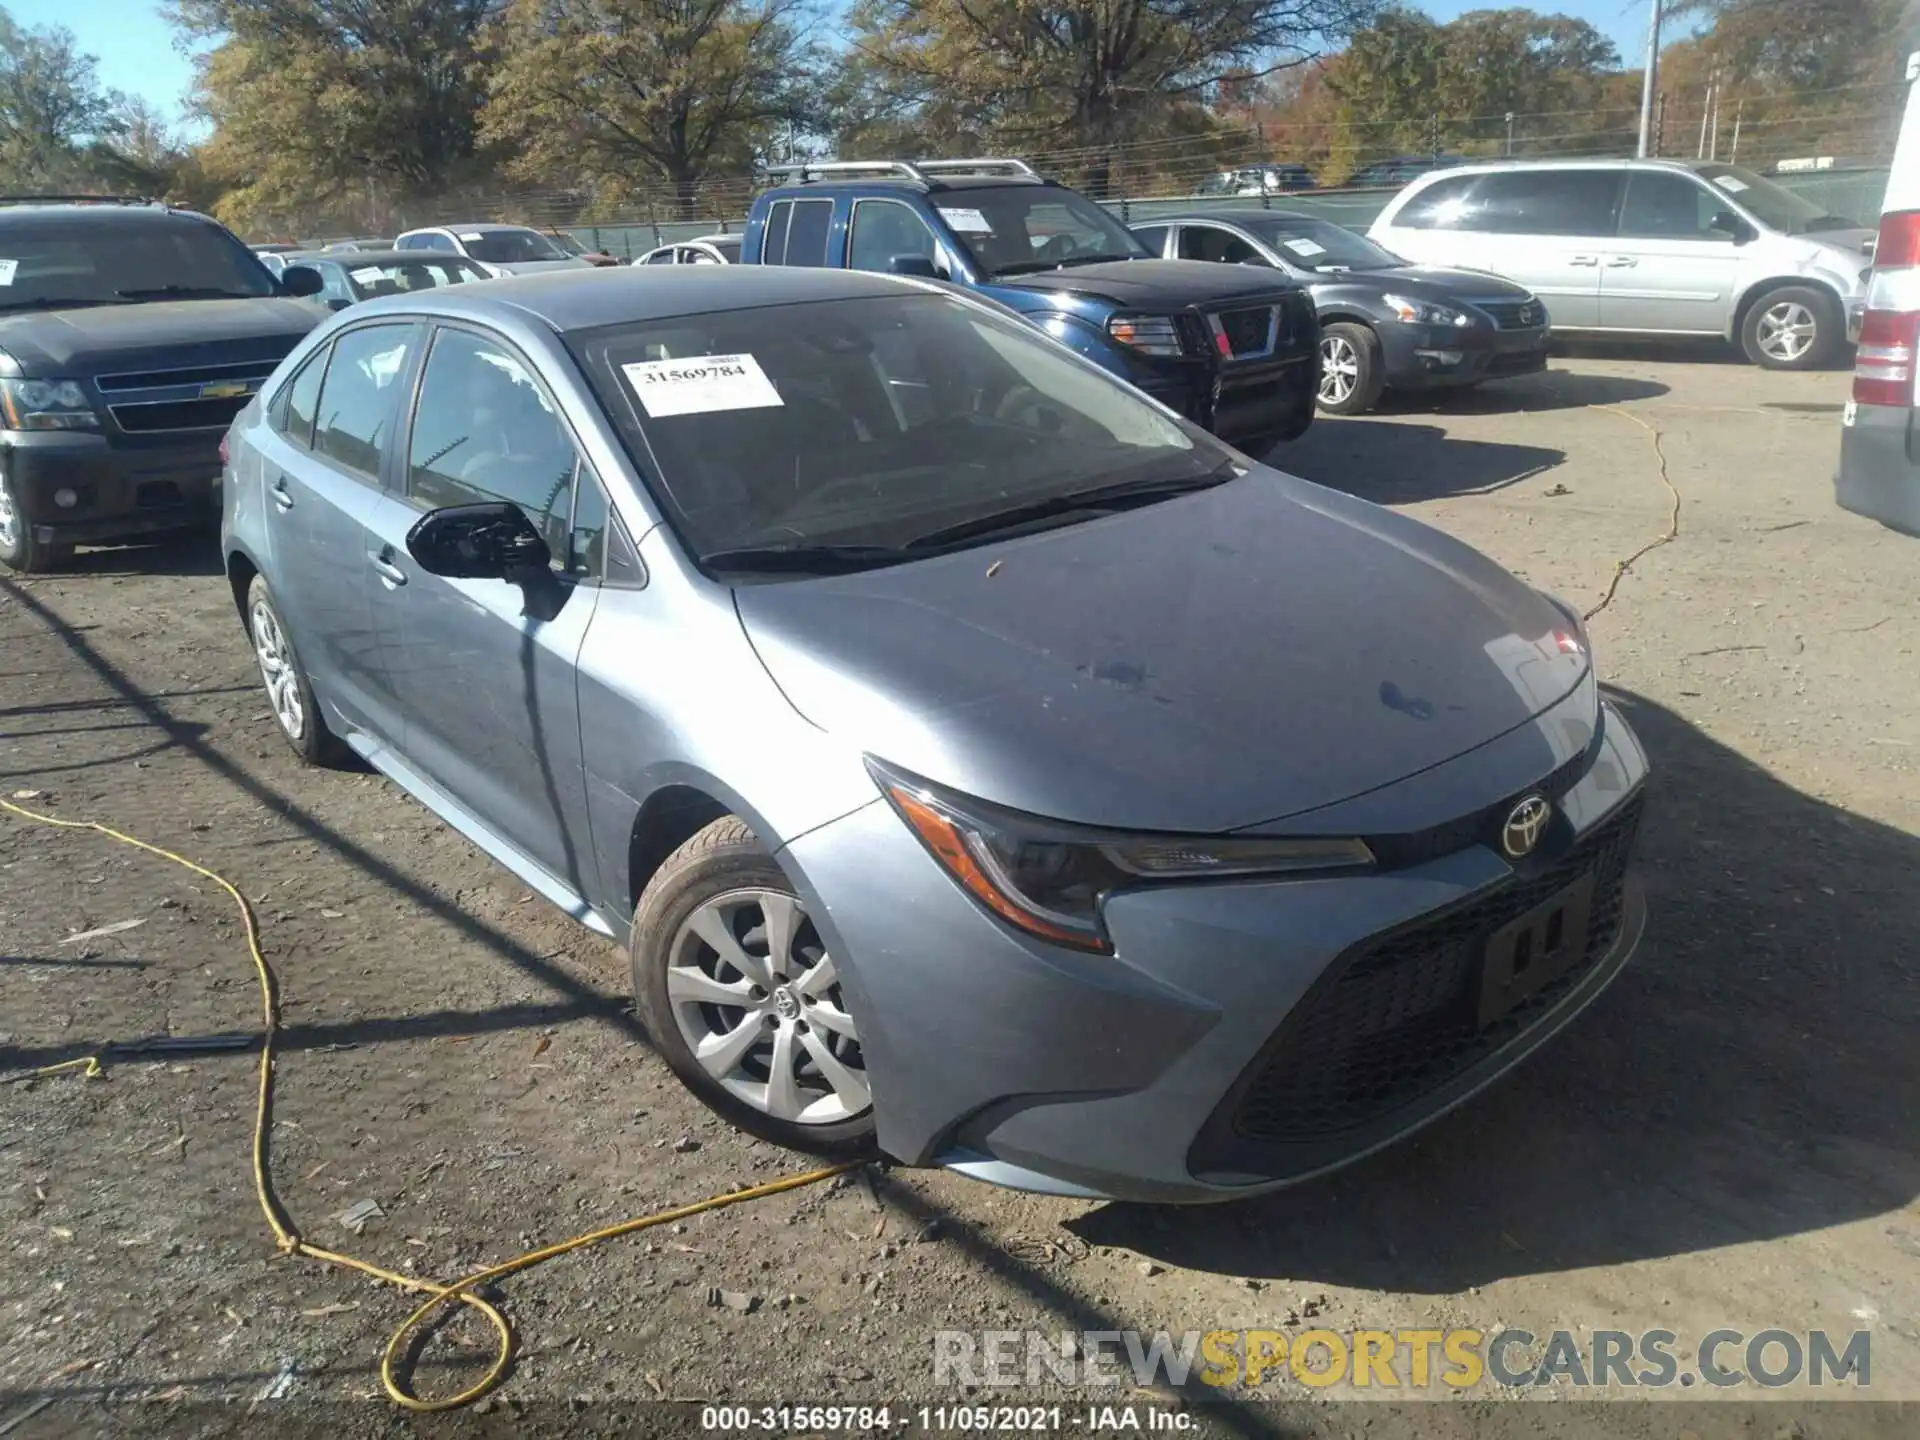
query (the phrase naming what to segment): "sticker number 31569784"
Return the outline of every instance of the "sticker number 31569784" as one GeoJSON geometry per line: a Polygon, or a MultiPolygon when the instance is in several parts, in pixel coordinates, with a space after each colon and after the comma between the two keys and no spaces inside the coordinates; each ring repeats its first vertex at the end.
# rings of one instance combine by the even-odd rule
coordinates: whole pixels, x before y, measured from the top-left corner
{"type": "Polygon", "coordinates": [[[629,363],[620,367],[647,416],[652,418],[782,406],[780,394],[751,354],[731,354],[629,363]]]}

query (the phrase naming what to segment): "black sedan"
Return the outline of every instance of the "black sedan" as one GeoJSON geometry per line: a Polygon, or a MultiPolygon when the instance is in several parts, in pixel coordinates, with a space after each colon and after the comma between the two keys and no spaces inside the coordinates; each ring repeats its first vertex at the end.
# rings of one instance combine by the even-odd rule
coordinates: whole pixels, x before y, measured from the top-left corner
{"type": "Polygon", "coordinates": [[[1483,380],[1538,372],[1546,367],[1549,318],[1544,304],[1526,289],[1491,274],[1414,266],[1358,234],[1331,222],[1286,212],[1238,209],[1163,217],[1132,230],[1155,255],[1278,268],[1305,286],[1313,297],[1322,328],[1319,407],[1333,414],[1356,414],[1371,408],[1385,389],[1424,390],[1473,386],[1483,380]]]}

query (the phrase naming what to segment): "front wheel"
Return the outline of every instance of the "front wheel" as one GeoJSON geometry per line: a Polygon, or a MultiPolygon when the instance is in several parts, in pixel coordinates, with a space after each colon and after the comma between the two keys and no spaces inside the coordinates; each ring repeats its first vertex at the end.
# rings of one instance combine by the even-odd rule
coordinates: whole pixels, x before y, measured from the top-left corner
{"type": "Polygon", "coordinates": [[[629,942],[637,1012],[661,1056],[694,1094],[740,1130],[794,1149],[837,1158],[870,1154],[874,1132],[871,1091],[857,1027],[847,1007],[837,963],[793,884],[744,822],[731,816],[716,820],[675,851],[648,882],[637,904],[629,942]]]}
{"type": "Polygon", "coordinates": [[[0,565],[22,574],[43,573],[60,565],[72,556],[72,546],[46,543],[36,540],[10,477],[0,471],[0,565]]]}
{"type": "Polygon", "coordinates": [[[1351,415],[1365,412],[1376,404],[1383,390],[1378,339],[1368,327],[1350,322],[1340,322],[1327,326],[1321,334],[1321,374],[1318,402],[1321,409],[1336,415],[1351,415]]]}
{"type": "Polygon", "coordinates": [[[1740,338],[1743,351],[1750,362],[1768,369],[1798,371],[1813,369],[1825,363],[1837,347],[1844,319],[1830,295],[1807,286],[1782,286],[1763,295],[1750,307],[1741,325],[1740,338]]]}

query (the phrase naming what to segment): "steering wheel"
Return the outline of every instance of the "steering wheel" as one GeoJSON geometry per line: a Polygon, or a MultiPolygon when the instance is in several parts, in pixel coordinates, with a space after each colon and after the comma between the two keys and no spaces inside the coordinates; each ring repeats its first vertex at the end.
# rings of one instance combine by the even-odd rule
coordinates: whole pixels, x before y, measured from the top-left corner
{"type": "Polygon", "coordinates": [[[1051,263],[1056,263],[1071,258],[1077,247],[1072,235],[1059,234],[1049,238],[1040,248],[1038,258],[1051,263]]]}
{"type": "Polygon", "coordinates": [[[995,403],[992,414],[994,420],[1057,435],[1065,431],[1064,417],[1058,406],[1033,386],[1018,384],[1011,388],[995,403]]]}

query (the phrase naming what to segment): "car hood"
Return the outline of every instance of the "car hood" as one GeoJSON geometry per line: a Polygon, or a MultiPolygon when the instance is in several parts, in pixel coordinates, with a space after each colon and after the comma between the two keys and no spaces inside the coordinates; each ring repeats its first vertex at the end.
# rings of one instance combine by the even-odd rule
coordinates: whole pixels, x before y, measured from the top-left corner
{"type": "Polygon", "coordinates": [[[1315,294],[1336,289],[1363,288],[1375,293],[1395,293],[1418,299],[1443,303],[1468,298],[1522,300],[1532,293],[1521,285],[1489,273],[1471,270],[1408,265],[1390,268],[1321,275],[1309,286],[1315,294]]]}
{"type": "Polygon", "coordinates": [[[1222,265],[1206,261],[1145,259],[1097,263],[991,279],[990,287],[1011,290],[1100,296],[1131,307],[1176,309],[1191,305],[1273,295],[1277,291],[1296,291],[1298,287],[1274,270],[1222,265]]]}
{"type": "Polygon", "coordinates": [[[575,257],[554,260],[511,262],[488,262],[498,271],[510,274],[530,274],[556,270],[594,268],[588,261],[575,257]]]}
{"type": "Polygon", "coordinates": [[[305,299],[267,297],[256,299],[176,301],[120,304],[60,311],[41,311],[0,318],[0,347],[27,376],[78,377],[151,368],[178,368],[214,360],[235,362],[282,357],[327,316],[327,310],[305,299]]]}
{"type": "Polygon", "coordinates": [[[1131,829],[1215,832],[1254,826],[1351,797],[1446,761],[1516,728],[1566,696],[1587,672],[1566,615],[1471,548],[1394,513],[1258,466],[1240,480],[1137,510],[883,570],[737,587],[735,600],[745,630],[777,684],[806,719],[885,761],[979,798],[1064,821],[1131,829]]]}

